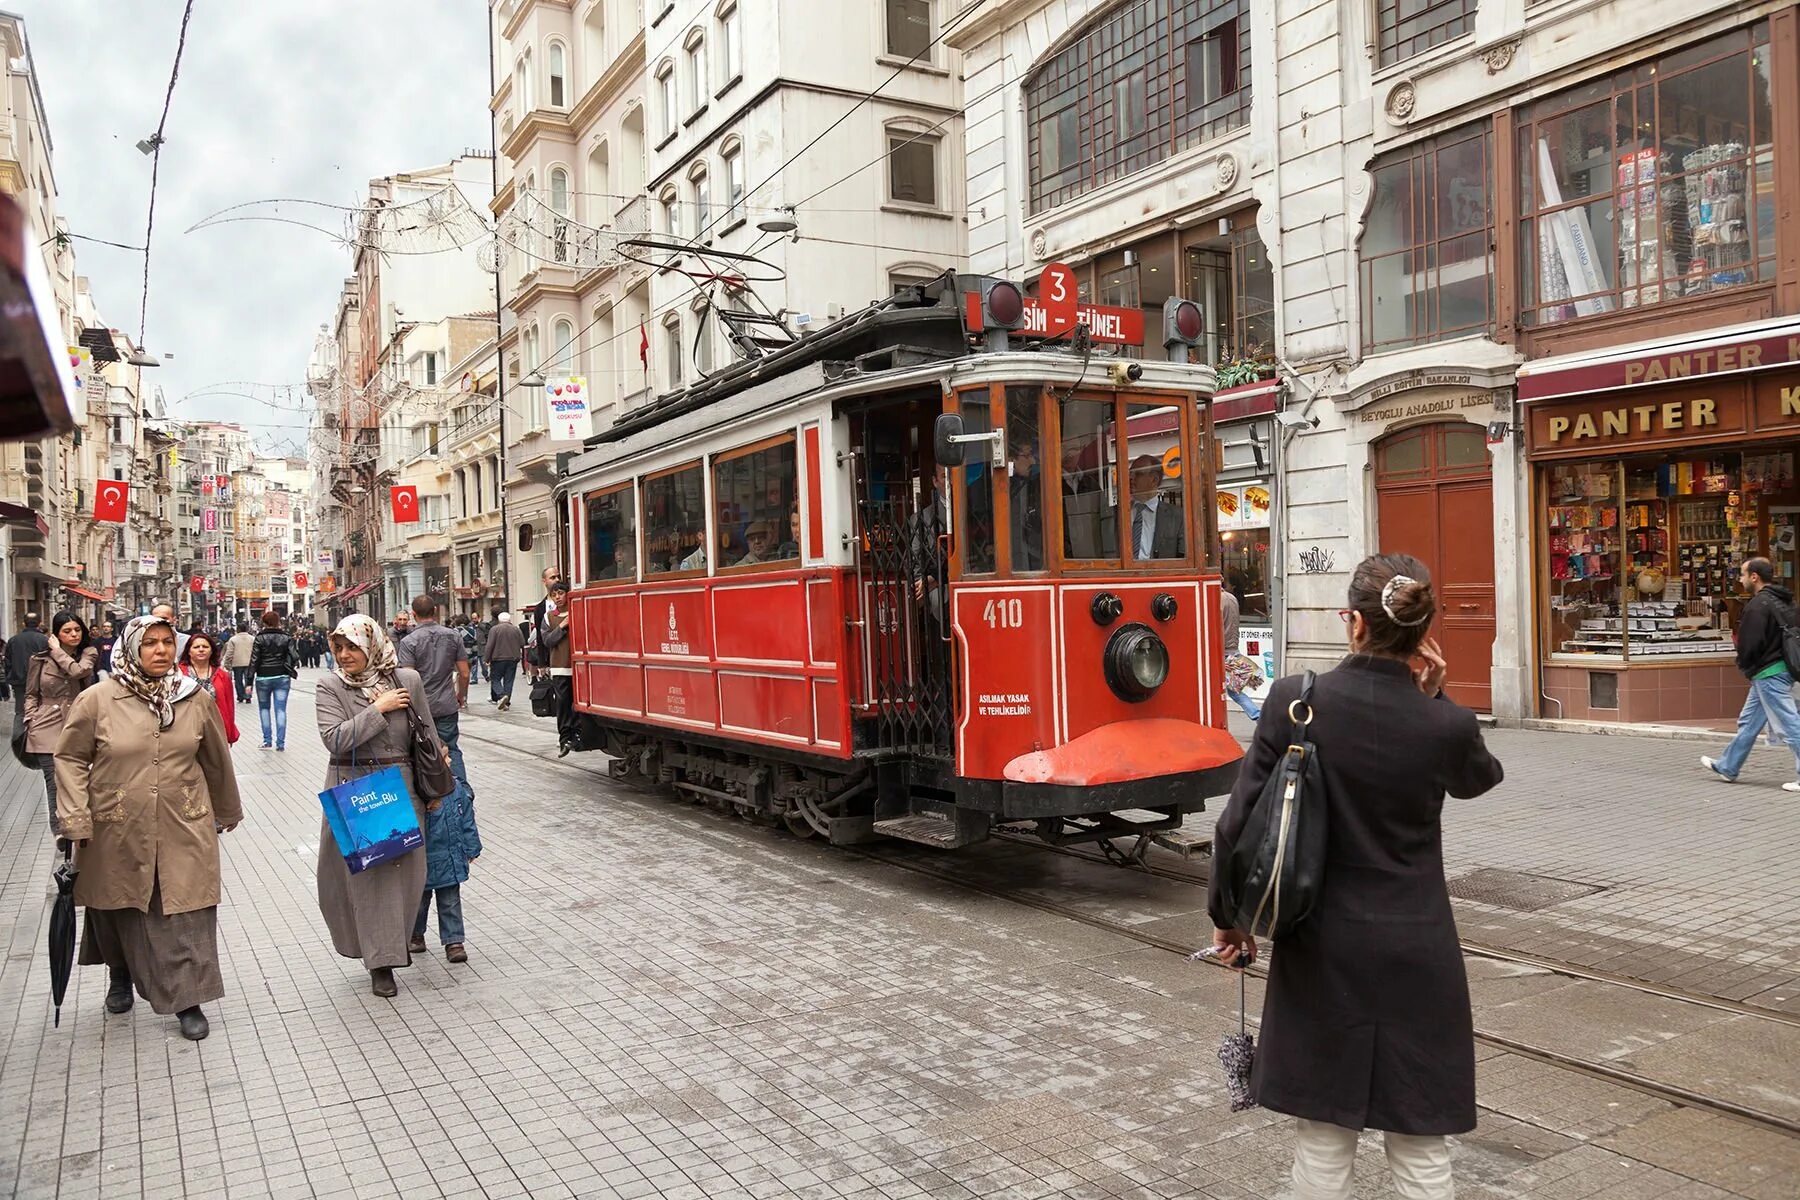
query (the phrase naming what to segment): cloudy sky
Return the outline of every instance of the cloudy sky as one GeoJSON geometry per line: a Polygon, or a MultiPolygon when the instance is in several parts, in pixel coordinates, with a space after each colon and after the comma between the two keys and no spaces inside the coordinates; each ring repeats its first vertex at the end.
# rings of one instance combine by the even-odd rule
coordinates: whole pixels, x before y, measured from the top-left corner
{"type": "MultiPolygon", "coordinates": [[[[351,270],[348,253],[326,235],[262,221],[185,231],[219,209],[265,198],[301,198],[348,206],[359,202],[370,178],[444,163],[465,149],[490,146],[485,0],[196,0],[165,135],[152,244],[146,345],[174,358],[154,373],[177,415],[240,421],[262,436],[304,443],[306,416],[272,406],[290,401],[274,388],[289,384],[296,405],[317,327],[331,317],[340,281],[351,270]],[[239,397],[185,398],[226,381],[255,381],[261,403],[239,397]]],[[[175,52],[183,0],[0,0],[0,7],[23,15],[47,111],[61,212],[73,234],[143,245],[151,164],[134,146],[156,128],[175,52]]],[[[136,335],[144,260],[134,252],[78,241],[77,269],[89,278],[106,323],[136,335]]],[[[318,210],[330,227],[339,216],[318,210]]]]}

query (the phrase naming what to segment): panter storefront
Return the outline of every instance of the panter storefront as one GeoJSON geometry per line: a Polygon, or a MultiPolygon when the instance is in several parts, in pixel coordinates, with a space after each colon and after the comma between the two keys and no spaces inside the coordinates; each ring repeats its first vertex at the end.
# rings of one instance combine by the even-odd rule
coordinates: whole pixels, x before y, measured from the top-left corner
{"type": "Polygon", "coordinates": [[[1656,343],[1527,363],[1518,373],[1534,518],[1533,584],[1541,717],[1638,723],[1717,725],[1735,719],[1748,686],[1736,668],[1733,637],[1745,599],[1737,582],[1739,563],[1756,554],[1772,559],[1778,582],[1792,589],[1800,577],[1800,322],[1790,318],[1656,343]]]}

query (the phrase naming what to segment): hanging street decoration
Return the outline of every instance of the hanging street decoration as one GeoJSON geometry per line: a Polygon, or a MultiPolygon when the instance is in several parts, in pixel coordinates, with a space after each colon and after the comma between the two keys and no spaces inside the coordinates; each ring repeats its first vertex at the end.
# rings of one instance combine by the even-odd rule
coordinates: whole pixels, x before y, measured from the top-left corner
{"type": "Polygon", "coordinates": [[[413,485],[397,485],[390,488],[390,498],[394,523],[415,523],[420,520],[417,487],[413,485]]]}
{"type": "Polygon", "coordinates": [[[102,480],[96,486],[94,508],[94,520],[98,522],[124,523],[126,519],[130,486],[129,482],[114,480],[102,480]]]}

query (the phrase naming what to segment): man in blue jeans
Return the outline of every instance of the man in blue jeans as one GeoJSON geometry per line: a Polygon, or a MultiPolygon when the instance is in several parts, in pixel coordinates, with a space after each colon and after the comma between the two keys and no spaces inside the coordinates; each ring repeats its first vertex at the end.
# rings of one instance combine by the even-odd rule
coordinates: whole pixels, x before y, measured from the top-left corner
{"type": "Polygon", "coordinates": [[[460,884],[469,878],[468,864],[482,852],[474,817],[473,796],[459,744],[459,713],[466,706],[470,674],[468,654],[461,633],[439,623],[437,603],[427,594],[413,599],[414,628],[397,647],[398,665],[416,669],[420,674],[426,702],[440,738],[450,753],[452,772],[459,786],[426,821],[427,876],[411,939],[410,952],[421,955],[425,950],[425,933],[433,896],[437,898],[439,935],[450,963],[467,962],[460,884]]]}
{"type": "MultiPolygon", "coordinates": [[[[1771,723],[1796,757],[1796,774],[1800,776],[1800,715],[1792,691],[1795,681],[1786,664],[1783,651],[1785,628],[1796,620],[1793,592],[1773,582],[1775,569],[1768,558],[1751,557],[1740,567],[1740,585],[1752,595],[1741,612],[1737,634],[1737,667],[1750,681],[1750,690],[1739,716],[1737,735],[1718,759],[1703,755],[1701,763],[1723,782],[1734,783],[1761,731],[1771,723]]],[[[1800,793],[1800,777],[1782,783],[1783,790],[1800,793]]]]}

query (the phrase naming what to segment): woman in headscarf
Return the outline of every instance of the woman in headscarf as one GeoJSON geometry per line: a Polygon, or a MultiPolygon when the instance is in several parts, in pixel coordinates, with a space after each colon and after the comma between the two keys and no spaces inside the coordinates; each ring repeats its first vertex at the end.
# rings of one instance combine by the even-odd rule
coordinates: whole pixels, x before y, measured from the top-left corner
{"type": "Polygon", "coordinates": [[[23,715],[27,735],[25,749],[35,757],[45,777],[49,820],[53,834],[57,833],[57,797],[54,753],[72,703],[93,680],[100,652],[93,644],[85,624],[74,613],[63,611],[52,617],[48,649],[32,656],[28,670],[23,715]]]}
{"type": "MultiPolygon", "coordinates": [[[[414,780],[410,710],[442,754],[418,672],[397,666],[396,652],[385,630],[367,615],[351,614],[330,635],[335,668],[320,678],[317,690],[317,723],[330,757],[325,784],[328,788],[391,766],[397,766],[406,781],[421,828],[438,801],[423,802],[414,780]]],[[[427,874],[427,854],[421,849],[352,875],[322,814],[317,875],[320,907],[338,954],[361,959],[370,972],[373,994],[390,998],[398,992],[392,968],[410,964],[409,942],[427,874]]]]}
{"type": "Polygon", "coordinates": [[[74,901],[86,908],[79,962],[107,965],[112,978],[105,1006],[115,1014],[131,1009],[134,989],[160,1014],[178,1013],[181,1035],[193,1041],[207,1037],[208,1023],[200,1005],[224,995],[216,938],[220,886],[219,833],[234,830],[243,816],[225,728],[215,701],[192,678],[175,671],[176,631],[163,617],[143,616],[131,620],[116,644],[110,679],[81,692],[70,711],[55,751],[60,832],[79,845],[74,901]]]}

